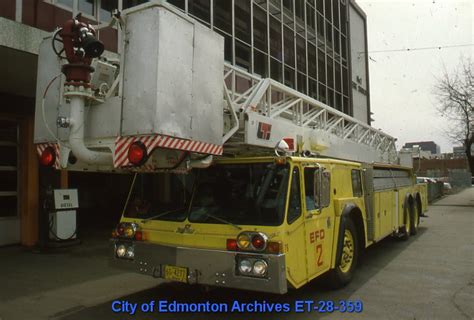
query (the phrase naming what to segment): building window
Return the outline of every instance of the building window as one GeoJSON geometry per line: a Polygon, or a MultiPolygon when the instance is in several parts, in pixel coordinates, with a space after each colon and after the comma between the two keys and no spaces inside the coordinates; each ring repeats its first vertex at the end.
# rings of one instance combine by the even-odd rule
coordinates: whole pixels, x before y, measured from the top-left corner
{"type": "Polygon", "coordinates": [[[249,0],[240,0],[235,2],[235,37],[249,44],[250,44],[251,40],[251,18],[250,9],[251,4],[249,0]]]}
{"type": "Polygon", "coordinates": [[[100,21],[107,22],[111,20],[113,10],[118,9],[118,0],[101,0],[100,3],[100,7],[98,20],[100,21]]]}
{"type": "Polygon", "coordinates": [[[214,23],[214,27],[219,29],[229,34],[232,34],[232,1],[218,1],[214,0],[213,3],[214,19],[213,17],[214,23]]]}
{"type": "Polygon", "coordinates": [[[148,2],[148,0],[122,0],[123,2],[122,8],[125,9],[142,4],[148,2]]]}
{"type": "Polygon", "coordinates": [[[188,0],[188,10],[191,15],[201,20],[206,23],[210,23],[210,0],[188,0]]]}
{"type": "Polygon", "coordinates": [[[73,8],[74,0],[57,0],[56,3],[67,7],[72,9],[73,8]]]}
{"type": "Polygon", "coordinates": [[[185,1],[187,0],[167,0],[167,2],[169,2],[171,4],[184,11],[185,9],[185,1]]]}
{"type": "Polygon", "coordinates": [[[94,11],[94,0],[78,0],[78,11],[94,17],[95,16],[94,11]]]}

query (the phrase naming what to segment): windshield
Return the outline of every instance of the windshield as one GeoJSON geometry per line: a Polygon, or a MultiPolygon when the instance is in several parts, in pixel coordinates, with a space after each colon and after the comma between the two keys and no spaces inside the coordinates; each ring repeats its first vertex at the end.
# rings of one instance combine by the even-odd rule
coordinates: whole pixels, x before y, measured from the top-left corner
{"type": "Polygon", "coordinates": [[[277,166],[272,163],[261,163],[249,164],[240,164],[219,165],[206,169],[198,169],[187,175],[162,174],[154,175],[139,175],[133,187],[128,205],[124,216],[146,219],[176,221],[183,221],[187,218],[191,222],[236,225],[240,224],[253,225],[281,225],[285,212],[285,203],[288,186],[289,166],[277,166]]]}

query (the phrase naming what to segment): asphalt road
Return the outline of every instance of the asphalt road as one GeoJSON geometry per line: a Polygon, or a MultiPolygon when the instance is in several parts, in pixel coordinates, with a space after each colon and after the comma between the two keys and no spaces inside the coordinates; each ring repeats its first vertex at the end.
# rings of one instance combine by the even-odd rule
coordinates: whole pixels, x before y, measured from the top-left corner
{"type": "Polygon", "coordinates": [[[129,295],[121,296],[117,300],[140,304],[162,300],[184,302],[207,302],[224,303],[230,306],[236,301],[247,302],[288,303],[293,312],[285,313],[216,313],[145,313],[138,311],[133,315],[112,312],[112,300],[90,307],[80,307],[71,310],[64,315],[56,314],[55,318],[66,320],[91,319],[267,319],[429,319],[474,319],[474,188],[469,188],[458,194],[446,197],[429,208],[428,217],[423,219],[418,234],[403,242],[393,239],[387,239],[368,249],[352,283],[342,289],[335,291],[324,289],[322,281],[316,281],[299,290],[292,291],[283,296],[233,290],[216,289],[206,294],[197,288],[183,285],[165,284],[129,295]],[[299,300],[325,301],[358,300],[363,303],[362,313],[320,313],[316,311],[298,313],[294,313],[294,303],[299,300]]]}

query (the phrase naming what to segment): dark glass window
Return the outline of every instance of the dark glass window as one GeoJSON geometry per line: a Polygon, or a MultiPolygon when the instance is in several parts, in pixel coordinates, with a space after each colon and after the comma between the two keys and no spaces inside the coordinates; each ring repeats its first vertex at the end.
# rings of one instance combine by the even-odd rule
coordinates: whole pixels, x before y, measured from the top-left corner
{"type": "Polygon", "coordinates": [[[250,7],[251,5],[250,0],[239,0],[235,2],[235,36],[239,39],[249,44],[250,44],[251,40],[251,20],[250,7]]]}
{"type": "Polygon", "coordinates": [[[307,211],[312,211],[318,209],[321,201],[321,207],[325,207],[329,206],[330,202],[330,173],[323,168],[320,176],[318,167],[308,167],[304,169],[305,200],[306,208],[307,211]],[[321,200],[319,199],[321,196],[321,200]]]}
{"type": "Polygon", "coordinates": [[[270,17],[270,51],[271,55],[279,60],[283,59],[282,58],[282,48],[281,27],[281,23],[276,19],[272,17],[270,17]]]}
{"type": "Polygon", "coordinates": [[[94,16],[94,0],[78,0],[78,8],[80,12],[93,16],[94,16]]]}
{"type": "Polygon", "coordinates": [[[312,30],[316,30],[315,19],[315,9],[311,6],[308,3],[306,11],[306,19],[307,25],[308,27],[314,29],[312,30]]]}
{"type": "Polygon", "coordinates": [[[294,0],[295,2],[295,13],[296,17],[302,19],[304,22],[305,17],[304,15],[304,11],[305,1],[303,0],[294,0]]]}
{"type": "Polygon", "coordinates": [[[57,0],[57,4],[58,3],[62,5],[66,6],[72,9],[74,0],[57,0]]]}
{"type": "Polygon", "coordinates": [[[111,15],[112,11],[118,8],[118,0],[101,0],[99,13],[100,15],[99,20],[102,21],[110,21],[111,19],[111,15]]]}
{"type": "MultiPolygon", "coordinates": [[[[331,7],[332,7],[331,0],[324,0],[325,11],[325,15],[326,19],[327,19],[332,22],[331,7]]],[[[336,1],[338,0],[334,0],[336,1]]]]}
{"type": "Polygon", "coordinates": [[[254,50],[254,73],[255,73],[263,77],[268,77],[268,64],[267,55],[257,50],[254,50]]]}
{"type": "Polygon", "coordinates": [[[18,202],[17,191],[18,193],[18,124],[12,121],[0,120],[0,217],[8,217],[17,216],[18,202]]]}
{"type": "Polygon", "coordinates": [[[263,10],[256,5],[254,5],[254,23],[253,21],[254,27],[254,46],[258,49],[264,52],[267,52],[267,16],[264,10],[263,10]]]}
{"type": "Polygon", "coordinates": [[[184,11],[185,9],[185,0],[167,0],[168,2],[181,9],[184,11]]]}
{"type": "Polygon", "coordinates": [[[297,65],[298,71],[300,71],[306,73],[306,49],[305,44],[306,46],[306,40],[302,37],[298,35],[297,36],[297,43],[296,41],[297,49],[297,65]]]}
{"type": "Polygon", "coordinates": [[[316,47],[313,45],[308,43],[308,72],[310,77],[317,78],[317,70],[316,51],[316,47]]]}
{"type": "Polygon", "coordinates": [[[190,14],[204,21],[205,22],[210,23],[210,0],[188,0],[188,10],[190,14]]]}
{"type": "Polygon", "coordinates": [[[319,50],[318,53],[318,80],[323,83],[326,83],[326,76],[325,67],[326,69],[325,62],[325,56],[323,51],[319,50]]]}
{"type": "Polygon", "coordinates": [[[284,48],[285,60],[285,64],[293,67],[295,66],[294,37],[294,31],[287,27],[284,27],[284,48]]]}
{"type": "Polygon", "coordinates": [[[277,81],[282,82],[282,63],[272,58],[271,61],[270,71],[271,73],[271,78],[277,81]]]}
{"type": "Polygon", "coordinates": [[[300,185],[299,168],[294,168],[292,173],[291,186],[289,201],[288,206],[288,213],[287,220],[290,225],[293,222],[299,217],[300,217],[302,212],[301,208],[300,185]]]}
{"type": "Polygon", "coordinates": [[[138,5],[148,2],[148,0],[123,0],[123,9],[125,9],[138,5]]]}
{"type": "Polygon", "coordinates": [[[298,72],[297,75],[297,90],[302,93],[306,94],[307,93],[306,86],[306,80],[307,76],[303,73],[298,72]]]}
{"type": "Polygon", "coordinates": [[[235,61],[236,65],[240,66],[244,68],[248,71],[250,71],[251,59],[251,51],[250,46],[247,45],[241,42],[236,40],[235,45],[235,56],[236,54],[235,61]]]}
{"type": "Polygon", "coordinates": [[[356,197],[361,197],[362,195],[362,186],[361,179],[360,170],[353,169],[351,172],[352,180],[352,184],[353,196],[356,197]]]}
{"type": "Polygon", "coordinates": [[[233,33],[232,32],[232,1],[224,0],[214,0],[213,4],[214,8],[213,7],[214,13],[214,25],[215,27],[224,31],[229,34],[233,33]]]}
{"type": "Polygon", "coordinates": [[[317,99],[317,81],[310,78],[309,81],[309,94],[312,98],[317,99]]]}
{"type": "Polygon", "coordinates": [[[285,66],[285,85],[286,85],[294,89],[296,89],[295,82],[295,72],[292,68],[285,66]]]}

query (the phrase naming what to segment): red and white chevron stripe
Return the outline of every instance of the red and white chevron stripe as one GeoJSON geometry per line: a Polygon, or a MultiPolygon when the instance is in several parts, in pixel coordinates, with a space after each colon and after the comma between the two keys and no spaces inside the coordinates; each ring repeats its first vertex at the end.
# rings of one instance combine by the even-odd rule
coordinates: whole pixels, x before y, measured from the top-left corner
{"type": "Polygon", "coordinates": [[[60,155],[59,148],[60,148],[58,143],[39,143],[41,144],[36,144],[36,146],[37,152],[39,157],[41,157],[43,151],[48,147],[53,147],[53,148],[55,151],[55,162],[53,167],[56,169],[59,169],[60,167],[60,155]]]}
{"type": "Polygon", "coordinates": [[[133,142],[140,141],[144,144],[147,149],[147,153],[150,154],[156,148],[165,148],[198,153],[216,155],[222,155],[223,150],[223,146],[203,142],[184,139],[161,135],[149,135],[145,136],[117,137],[115,141],[114,163],[114,167],[118,168],[130,165],[128,158],[128,149],[133,142]]]}

